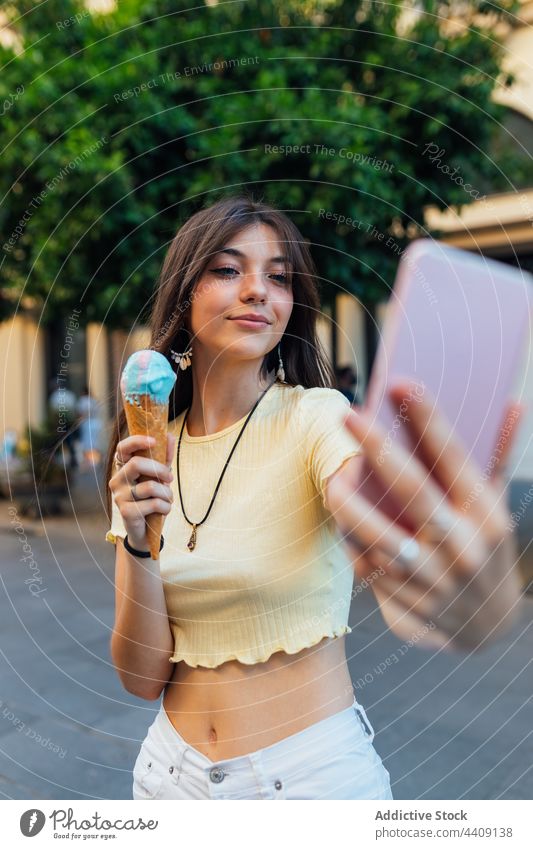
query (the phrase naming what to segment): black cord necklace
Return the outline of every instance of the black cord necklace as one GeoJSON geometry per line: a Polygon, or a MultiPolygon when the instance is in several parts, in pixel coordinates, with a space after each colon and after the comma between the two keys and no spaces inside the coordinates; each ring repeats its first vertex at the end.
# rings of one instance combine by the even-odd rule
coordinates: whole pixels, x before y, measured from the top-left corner
{"type": "Polygon", "coordinates": [[[193,529],[187,545],[189,550],[193,551],[196,545],[197,535],[197,528],[205,522],[210,512],[227,467],[241,437],[253,413],[262,399],[268,391],[276,382],[275,379],[272,384],[266,388],[256,401],[246,419],[226,461],[218,481],[207,511],[203,519],[199,522],[193,522],[187,517],[184,506],[181,489],[179,466],[180,449],[183,431],[190,408],[188,408],[184,417],[180,432],[177,449],[177,475],[178,489],[183,516],[193,529]]]}

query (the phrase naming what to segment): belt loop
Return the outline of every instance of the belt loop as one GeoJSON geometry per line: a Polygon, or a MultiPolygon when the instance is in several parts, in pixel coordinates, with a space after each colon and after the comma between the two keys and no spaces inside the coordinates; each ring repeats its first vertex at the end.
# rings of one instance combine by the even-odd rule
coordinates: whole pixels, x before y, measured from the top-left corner
{"type": "Polygon", "coordinates": [[[178,767],[178,774],[175,781],[179,781],[181,775],[183,763],[183,759],[189,748],[189,746],[184,746],[181,752],[181,756],[179,760],[178,767]]]}
{"type": "Polygon", "coordinates": [[[375,736],[375,732],[363,706],[358,702],[354,706],[354,707],[364,728],[366,734],[369,740],[369,742],[373,742],[375,736]]]}
{"type": "Polygon", "coordinates": [[[248,757],[252,766],[256,783],[261,798],[272,799],[272,791],[269,795],[268,783],[268,779],[265,772],[262,761],[261,750],[257,750],[248,754],[246,757],[248,757]]]}
{"type": "Polygon", "coordinates": [[[174,782],[178,783],[180,778],[182,774],[182,767],[184,758],[186,753],[190,747],[189,745],[185,745],[179,754],[178,762],[173,768],[174,775],[172,777],[174,782]]]}
{"type": "Polygon", "coordinates": [[[158,729],[159,733],[158,736],[162,737],[161,746],[164,746],[165,755],[170,752],[170,756],[169,760],[163,759],[169,766],[167,767],[173,783],[178,783],[182,772],[183,760],[187,751],[193,747],[186,743],[177,731],[172,724],[162,701],[156,721],[159,721],[158,729]],[[174,759],[174,754],[177,749],[177,763],[174,759]]]}

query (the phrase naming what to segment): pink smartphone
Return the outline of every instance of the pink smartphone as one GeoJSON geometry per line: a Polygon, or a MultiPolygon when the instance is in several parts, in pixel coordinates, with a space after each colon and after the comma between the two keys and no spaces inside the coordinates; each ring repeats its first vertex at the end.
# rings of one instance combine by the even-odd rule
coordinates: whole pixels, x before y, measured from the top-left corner
{"type": "MultiPolygon", "coordinates": [[[[416,453],[416,446],[409,434],[409,425],[401,418],[406,412],[393,406],[388,397],[388,387],[399,378],[409,380],[409,392],[415,400],[428,390],[472,459],[487,473],[493,464],[500,432],[512,394],[529,338],[533,278],[520,270],[490,259],[428,239],[419,239],[412,243],[403,254],[388,305],[380,342],[373,366],[363,409],[385,428],[387,436],[382,447],[383,458],[396,442],[416,453]]],[[[387,515],[410,532],[414,531],[406,517],[398,518],[403,509],[364,458],[361,463],[357,490],[387,515]]]]}

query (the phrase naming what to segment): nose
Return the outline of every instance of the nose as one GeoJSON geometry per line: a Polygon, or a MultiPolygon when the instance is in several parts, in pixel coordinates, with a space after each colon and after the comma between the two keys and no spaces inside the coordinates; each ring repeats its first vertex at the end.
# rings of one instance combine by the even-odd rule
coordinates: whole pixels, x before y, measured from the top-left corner
{"type": "Polygon", "coordinates": [[[256,301],[265,302],[267,295],[267,289],[261,270],[255,270],[243,275],[241,279],[240,298],[243,302],[256,301]]]}

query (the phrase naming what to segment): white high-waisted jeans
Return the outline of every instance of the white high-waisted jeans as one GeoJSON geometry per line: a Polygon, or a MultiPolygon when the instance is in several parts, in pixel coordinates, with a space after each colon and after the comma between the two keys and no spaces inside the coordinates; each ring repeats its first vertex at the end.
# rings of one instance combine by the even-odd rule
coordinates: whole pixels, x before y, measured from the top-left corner
{"type": "Polygon", "coordinates": [[[352,706],[331,715],[271,745],[247,754],[214,762],[185,741],[171,723],[162,703],[142,745],[133,769],[133,799],[179,799],[184,800],[221,799],[316,800],[392,799],[390,776],[373,745],[374,731],[362,705],[354,698],[352,706]]]}

